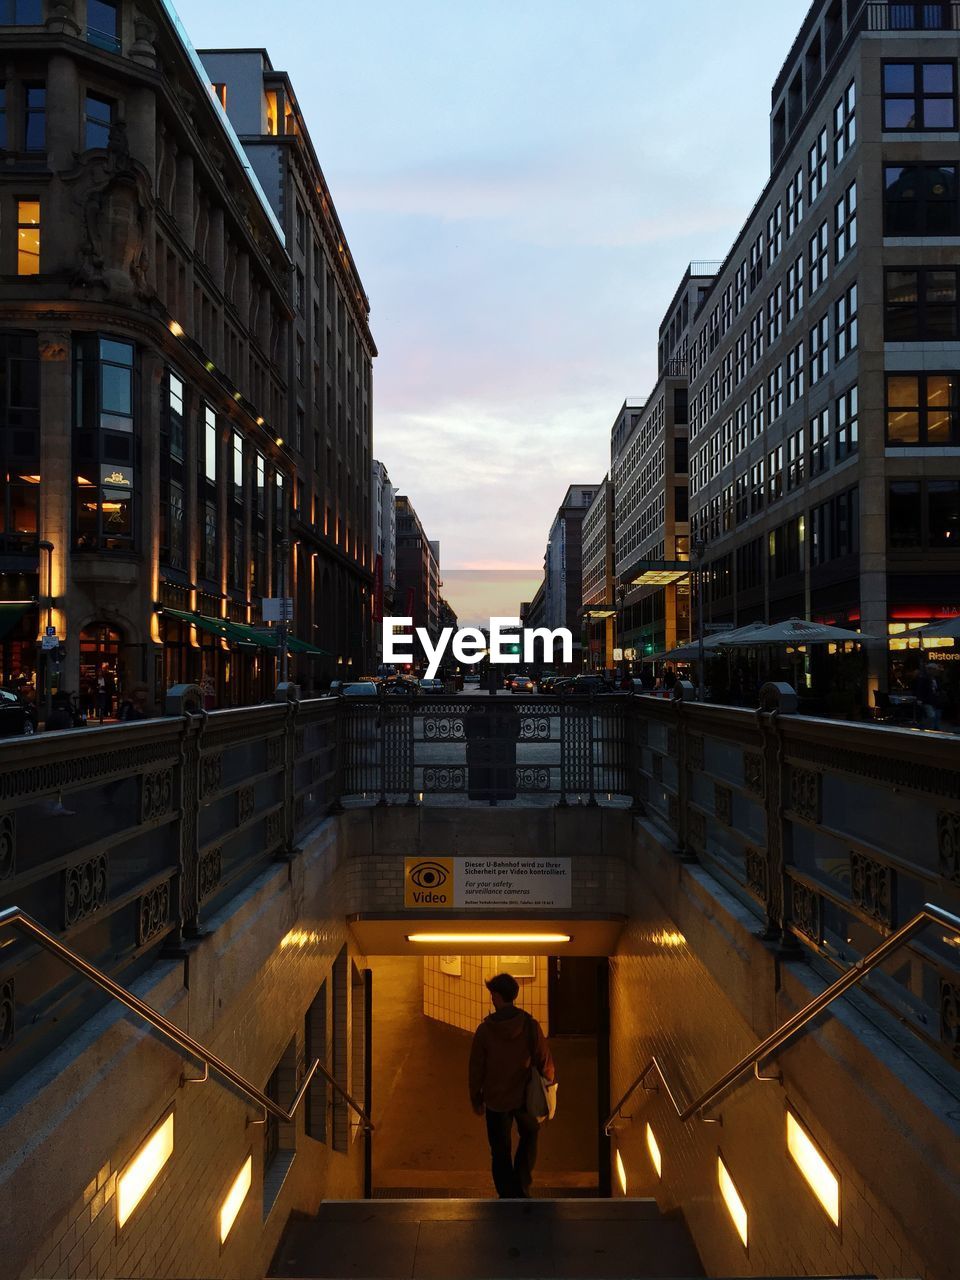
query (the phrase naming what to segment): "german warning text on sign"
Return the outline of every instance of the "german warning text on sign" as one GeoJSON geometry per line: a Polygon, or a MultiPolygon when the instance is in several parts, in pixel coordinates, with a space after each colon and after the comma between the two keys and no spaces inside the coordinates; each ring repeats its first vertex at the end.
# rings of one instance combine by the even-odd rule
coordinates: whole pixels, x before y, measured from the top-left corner
{"type": "Polygon", "coordinates": [[[407,908],[449,908],[491,910],[542,909],[569,909],[571,905],[571,865],[569,859],[535,858],[458,857],[454,858],[409,858],[405,860],[405,886],[404,903],[407,908]]]}

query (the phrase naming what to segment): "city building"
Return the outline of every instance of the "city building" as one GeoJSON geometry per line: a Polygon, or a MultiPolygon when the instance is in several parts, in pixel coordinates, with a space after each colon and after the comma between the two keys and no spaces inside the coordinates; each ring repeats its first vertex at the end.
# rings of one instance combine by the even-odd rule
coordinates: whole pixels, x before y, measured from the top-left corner
{"type": "Polygon", "coordinates": [[[596,496],[599,485],[571,485],[567,491],[551,527],[544,559],[544,625],[551,629],[568,628],[573,636],[573,672],[580,673],[584,661],[581,618],[582,600],[582,528],[584,519],[596,496]]]}
{"type": "Polygon", "coordinates": [[[407,496],[396,495],[396,586],[394,610],[395,616],[412,617],[414,627],[424,627],[434,639],[440,631],[440,581],[439,542],[429,540],[413,505],[407,496]]]}
{"type": "Polygon", "coordinates": [[[379,662],[382,657],[382,634],[379,624],[385,616],[393,614],[397,579],[396,544],[396,490],[391,482],[385,465],[375,458],[371,464],[371,541],[374,569],[373,617],[374,621],[374,650],[379,662]]]}
{"type": "Polygon", "coordinates": [[[611,433],[611,465],[616,505],[614,524],[614,570],[618,586],[627,591],[622,606],[622,647],[634,670],[641,660],[671,649],[690,636],[690,580],[683,563],[688,560],[689,542],[687,474],[688,351],[690,327],[709,289],[716,264],[692,263],[685,273],[658,329],[658,379],[648,399],[626,403],[611,433]]]}
{"type": "MultiPolygon", "coordinates": [[[[330,537],[305,528],[334,463],[317,473],[307,423],[317,419],[298,382],[297,238],[284,233],[277,190],[268,196],[225,110],[223,86],[216,90],[169,5],[92,2],[87,20],[65,5],[17,4],[2,32],[12,61],[5,87],[5,162],[0,187],[6,223],[18,231],[4,240],[0,306],[5,494],[0,573],[3,682],[18,687],[59,685],[91,704],[101,674],[121,691],[145,682],[154,696],[176,682],[201,683],[207,706],[246,703],[269,695],[279,675],[277,632],[264,626],[262,599],[291,594],[296,604],[290,639],[292,676],[309,688],[333,671],[337,656],[363,658],[362,582],[370,583],[367,461],[360,457],[362,485],[346,510],[347,478],[329,515],[343,526],[330,537]],[[327,544],[337,562],[357,572],[333,608],[322,606],[327,544]],[[38,642],[44,632],[64,647],[43,651],[38,642]]],[[[320,275],[361,314],[350,273],[336,248],[326,250],[320,275]]],[[[360,379],[368,385],[369,347],[364,320],[360,379]]],[[[369,413],[368,389],[355,412],[369,413]]]]}
{"type": "Polygon", "coordinates": [[[369,304],[290,77],[274,69],[264,49],[218,50],[199,51],[215,96],[240,138],[251,167],[282,224],[292,267],[286,278],[293,321],[284,354],[288,388],[285,443],[297,469],[291,514],[295,609],[309,640],[326,651],[318,673],[327,678],[344,667],[367,670],[370,655],[375,563],[371,540],[372,362],[377,353],[369,327],[369,304]]]}
{"type": "MultiPolygon", "coordinates": [[[[802,616],[845,625],[901,648],[908,629],[960,610],[960,334],[957,75],[958,39],[950,5],[823,1],[812,6],[772,90],[770,178],[716,276],[695,323],[690,344],[690,537],[705,544],[705,613],[717,625],[802,616]]],[[[868,646],[872,687],[884,686],[888,676],[885,645],[868,646]]]]}
{"type": "Polygon", "coordinates": [[[607,477],[598,488],[595,496],[583,519],[581,536],[582,544],[582,572],[581,577],[582,629],[588,668],[594,671],[613,670],[616,661],[614,653],[618,640],[616,628],[618,595],[614,577],[614,546],[613,533],[614,495],[612,482],[607,477]]]}

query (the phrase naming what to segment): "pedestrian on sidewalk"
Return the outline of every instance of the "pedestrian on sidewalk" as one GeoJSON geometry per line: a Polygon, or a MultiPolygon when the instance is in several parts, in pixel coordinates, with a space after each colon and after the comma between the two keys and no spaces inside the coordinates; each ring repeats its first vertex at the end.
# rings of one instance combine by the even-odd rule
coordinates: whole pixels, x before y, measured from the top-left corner
{"type": "Polygon", "coordinates": [[[469,1089],[471,1103],[476,1114],[485,1117],[491,1153],[493,1181],[499,1198],[528,1198],[536,1159],[539,1121],[525,1111],[527,1086],[533,1066],[552,1084],[555,1080],[555,1066],[542,1028],[533,1017],[515,1005],[520,986],[512,975],[504,973],[489,979],[486,983],[495,1010],[479,1026],[474,1036],[469,1061],[469,1089]],[[512,1151],[514,1123],[520,1135],[516,1153],[512,1151]]]}

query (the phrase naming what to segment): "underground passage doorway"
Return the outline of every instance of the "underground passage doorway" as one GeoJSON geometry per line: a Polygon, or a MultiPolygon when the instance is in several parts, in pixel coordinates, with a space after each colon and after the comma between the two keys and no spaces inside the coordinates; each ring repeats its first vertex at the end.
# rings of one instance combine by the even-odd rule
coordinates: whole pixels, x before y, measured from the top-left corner
{"type": "Polygon", "coordinates": [[[549,1041],[559,1083],[557,1114],[540,1132],[532,1195],[536,1198],[594,1197],[608,1194],[609,1157],[601,1127],[609,1106],[607,959],[587,956],[506,955],[499,952],[479,955],[374,955],[366,960],[372,972],[372,1116],[375,1126],[372,1162],[373,1198],[495,1198],[485,1123],[471,1108],[468,1086],[468,1060],[474,1031],[493,1008],[484,982],[497,973],[510,972],[521,987],[515,1003],[539,1021],[549,1041]]]}

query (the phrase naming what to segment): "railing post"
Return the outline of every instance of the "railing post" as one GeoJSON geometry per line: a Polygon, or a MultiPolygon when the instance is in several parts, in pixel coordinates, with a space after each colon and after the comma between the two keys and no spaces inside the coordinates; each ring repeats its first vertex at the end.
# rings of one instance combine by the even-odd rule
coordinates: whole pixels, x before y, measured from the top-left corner
{"type": "Polygon", "coordinates": [[[560,797],[557,807],[567,807],[567,755],[568,745],[567,741],[568,727],[565,701],[561,692],[558,705],[560,726],[560,797]]]}
{"type": "Polygon", "coordinates": [[[586,737],[588,784],[589,790],[588,803],[589,807],[597,807],[595,792],[595,763],[594,759],[595,737],[594,731],[596,708],[595,695],[590,692],[587,710],[588,727],[586,737]]]}
{"type": "Polygon", "coordinates": [[[201,751],[205,716],[188,714],[184,717],[181,735],[181,804],[180,827],[180,930],[182,938],[196,938],[200,935],[199,918],[199,815],[201,804],[201,751]]]}
{"type": "Polygon", "coordinates": [[[281,856],[291,856],[296,843],[295,782],[296,750],[296,738],[300,705],[298,701],[290,700],[286,703],[283,731],[282,772],[282,801],[283,843],[281,856]]]}
{"type": "Polygon", "coordinates": [[[778,713],[759,712],[757,718],[763,764],[764,807],[765,817],[765,862],[766,866],[764,939],[792,951],[796,949],[796,944],[787,927],[785,899],[786,895],[785,808],[786,771],[783,759],[783,740],[778,713]]]}
{"type": "Polygon", "coordinates": [[[377,805],[384,808],[387,804],[387,755],[386,751],[387,735],[387,709],[389,704],[385,695],[383,686],[378,690],[379,704],[379,759],[380,781],[380,796],[377,805]]]}
{"type": "Polygon", "coordinates": [[[696,855],[689,842],[689,803],[690,791],[688,765],[690,758],[686,703],[681,699],[675,699],[672,703],[676,723],[675,728],[677,743],[677,825],[676,830],[677,842],[676,853],[682,860],[691,862],[696,861],[696,855]]]}
{"type": "Polygon", "coordinates": [[[408,792],[407,807],[415,807],[415,719],[414,700],[412,695],[408,695],[405,701],[406,717],[404,740],[404,752],[408,781],[408,792]]]}

